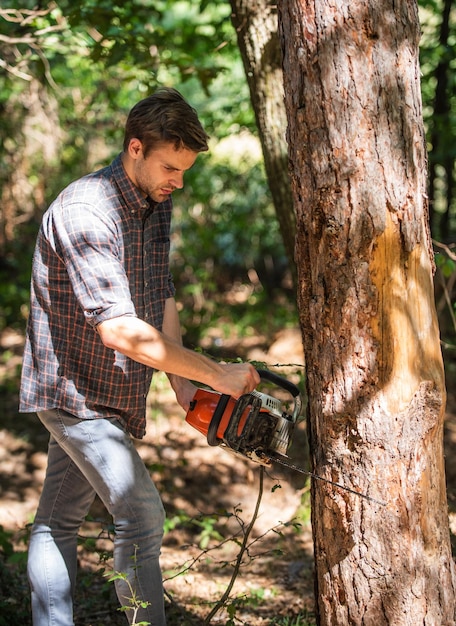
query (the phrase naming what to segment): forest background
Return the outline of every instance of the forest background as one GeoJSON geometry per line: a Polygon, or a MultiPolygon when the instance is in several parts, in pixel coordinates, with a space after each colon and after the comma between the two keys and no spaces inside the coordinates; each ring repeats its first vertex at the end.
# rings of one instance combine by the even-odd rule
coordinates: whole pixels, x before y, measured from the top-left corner
{"type": "MultiPolygon", "coordinates": [[[[20,366],[20,347],[27,317],[31,258],[36,234],[42,214],[56,194],[69,182],[108,163],[121,148],[124,120],[133,103],[163,84],[177,87],[195,107],[211,137],[211,152],[200,156],[186,178],[185,189],[176,196],[173,234],[172,265],[186,346],[204,349],[223,359],[247,355],[245,346],[253,343],[266,351],[284,330],[298,327],[292,275],[266,180],[261,149],[228,2],[145,1],[129,2],[85,1],[59,2],[50,3],[4,2],[0,8],[0,181],[2,198],[0,209],[0,331],[2,339],[0,397],[4,413],[2,429],[14,423],[20,366]]],[[[456,82],[455,77],[456,19],[451,0],[419,2],[422,28],[421,59],[423,108],[429,151],[429,187],[431,229],[436,253],[436,297],[449,390],[454,387],[455,342],[456,222],[455,163],[456,149],[456,82]]],[[[5,534],[4,546],[12,546],[5,534]]]]}

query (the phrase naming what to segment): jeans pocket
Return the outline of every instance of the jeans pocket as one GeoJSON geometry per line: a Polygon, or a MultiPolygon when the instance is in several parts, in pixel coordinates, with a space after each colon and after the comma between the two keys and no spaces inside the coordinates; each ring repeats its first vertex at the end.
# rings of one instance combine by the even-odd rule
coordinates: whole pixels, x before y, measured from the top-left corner
{"type": "Polygon", "coordinates": [[[54,409],[38,412],[38,416],[40,420],[53,437],[58,443],[64,443],[69,437],[68,427],[72,421],[77,424],[80,420],[62,409],[58,408],[54,409]]]}

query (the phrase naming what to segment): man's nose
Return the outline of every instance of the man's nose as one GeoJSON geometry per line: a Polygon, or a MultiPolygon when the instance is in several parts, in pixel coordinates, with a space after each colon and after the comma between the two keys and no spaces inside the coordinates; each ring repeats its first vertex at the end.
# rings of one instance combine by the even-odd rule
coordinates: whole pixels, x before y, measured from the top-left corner
{"type": "Polygon", "coordinates": [[[181,189],[184,187],[184,177],[183,173],[174,172],[172,178],[170,182],[171,182],[174,188],[181,189]]]}

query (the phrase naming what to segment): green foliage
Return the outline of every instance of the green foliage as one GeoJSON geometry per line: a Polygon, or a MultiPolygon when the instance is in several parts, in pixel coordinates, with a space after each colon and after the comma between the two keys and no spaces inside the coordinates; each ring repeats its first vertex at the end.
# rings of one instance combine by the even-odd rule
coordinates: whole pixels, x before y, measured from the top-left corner
{"type": "Polygon", "coordinates": [[[224,68],[223,56],[220,52],[227,45],[229,38],[234,39],[229,20],[230,9],[228,3],[222,2],[203,3],[184,1],[163,0],[159,2],[139,0],[115,4],[107,1],[87,0],[83,2],[70,2],[63,4],[72,30],[86,31],[86,42],[94,62],[102,61],[106,67],[117,66],[134,67],[138,70],[153,74],[157,82],[161,82],[163,75],[169,72],[182,84],[191,77],[196,77],[206,91],[215,76],[224,68]]]}
{"type": "Polygon", "coordinates": [[[281,257],[284,253],[280,243],[279,232],[267,186],[259,149],[253,136],[245,132],[241,134],[234,134],[214,148],[210,155],[203,155],[197,169],[187,174],[187,192],[177,199],[178,203],[174,226],[186,248],[181,247],[182,259],[175,252],[175,262],[197,265],[196,257],[202,245],[213,266],[237,270],[253,267],[258,260],[267,255],[281,257]],[[184,207],[190,207],[190,212],[184,207]]]}
{"type": "Polygon", "coordinates": [[[298,533],[302,525],[310,523],[311,519],[311,507],[310,488],[303,491],[301,497],[301,502],[299,507],[296,513],[296,519],[299,522],[295,522],[295,529],[298,533]]]}
{"type": "Polygon", "coordinates": [[[236,624],[242,623],[242,618],[237,618],[240,612],[245,611],[246,608],[251,607],[257,607],[261,605],[267,597],[272,597],[278,594],[278,590],[268,588],[268,589],[259,587],[250,589],[248,594],[244,594],[234,598],[226,605],[225,609],[228,615],[228,619],[225,623],[225,626],[236,626],[236,624]]]}
{"type": "Polygon", "coordinates": [[[28,262],[24,263],[24,257],[23,252],[27,245],[32,245],[25,235],[22,242],[16,239],[8,246],[5,255],[0,260],[0,332],[8,327],[15,328],[23,328],[28,312],[29,290],[30,282],[31,264],[28,262]]]}
{"type": "Polygon", "coordinates": [[[7,559],[11,557],[14,552],[14,548],[13,544],[11,540],[12,536],[11,532],[5,530],[3,526],[0,525],[0,551],[3,556],[7,559]]]}
{"type": "Polygon", "coordinates": [[[175,513],[172,517],[166,519],[164,529],[166,534],[177,528],[184,529],[194,536],[199,549],[206,550],[211,542],[222,542],[223,538],[218,527],[223,519],[231,517],[231,514],[225,511],[214,514],[202,515],[195,517],[190,516],[184,511],[180,511],[175,513]]]}
{"type": "Polygon", "coordinates": [[[436,265],[440,270],[445,278],[449,278],[456,270],[456,262],[454,259],[447,256],[441,253],[437,253],[435,256],[436,265]]]}
{"type": "Polygon", "coordinates": [[[270,626],[315,626],[316,624],[315,616],[311,613],[307,611],[303,611],[298,615],[294,617],[283,617],[275,618],[270,622],[270,626]]]}
{"type": "MultiPolygon", "coordinates": [[[[0,18],[0,31],[23,40],[15,50],[5,44],[4,53],[11,61],[10,71],[0,70],[0,101],[10,113],[0,118],[0,142],[8,153],[0,162],[0,179],[7,187],[18,165],[14,157],[20,144],[27,145],[28,94],[31,80],[41,84],[42,95],[57,114],[59,127],[55,132],[56,154],[44,162],[39,146],[29,146],[34,158],[29,159],[28,174],[30,186],[29,205],[23,210],[33,216],[28,222],[23,218],[15,225],[15,239],[4,250],[5,267],[0,267],[3,325],[23,326],[27,311],[30,263],[39,217],[58,192],[72,180],[107,163],[121,147],[124,118],[132,104],[149,93],[158,84],[176,85],[198,110],[205,126],[213,138],[212,149],[217,150],[218,140],[226,137],[232,140],[225,148],[231,152],[235,143],[242,145],[255,126],[242,64],[230,20],[230,7],[228,2],[161,2],[133,1],[115,4],[90,0],[72,2],[61,0],[51,9],[28,14],[33,6],[11,0],[9,4],[14,21],[0,18]],[[34,206],[33,188],[40,187],[40,203],[34,206]],[[22,222],[30,225],[31,237],[24,238],[22,222]]],[[[211,308],[210,301],[239,281],[251,283],[246,274],[252,267],[274,282],[276,273],[283,273],[285,257],[257,146],[254,159],[248,153],[236,162],[219,153],[216,160],[204,155],[187,178],[187,189],[176,201],[174,265],[178,291],[183,297],[184,317],[200,291],[205,304],[198,321],[188,316],[190,338],[197,342],[198,334],[191,335],[192,327],[202,330],[202,323],[209,325],[223,315],[220,303],[211,308]]],[[[262,280],[255,285],[255,293],[234,317],[242,328],[245,315],[247,327],[263,322],[264,316],[254,305],[261,307],[262,280]]]]}
{"type": "Polygon", "coordinates": [[[28,617],[30,613],[29,601],[24,601],[24,597],[28,598],[28,592],[25,572],[27,553],[25,552],[16,551],[13,541],[13,534],[5,529],[0,524],[0,587],[1,591],[0,598],[0,626],[11,626],[11,624],[17,624],[28,623],[28,617]]]}
{"type": "Polygon", "coordinates": [[[198,535],[198,544],[201,549],[207,548],[212,540],[221,541],[223,540],[223,538],[219,531],[216,528],[217,523],[218,525],[219,520],[218,516],[202,516],[200,520],[194,520],[194,524],[201,529],[198,535]]]}
{"type": "Polygon", "coordinates": [[[137,575],[137,552],[138,548],[136,545],[132,559],[134,564],[133,568],[134,574],[134,584],[130,581],[125,572],[119,572],[117,571],[106,573],[109,582],[114,582],[120,580],[124,581],[129,591],[129,596],[125,598],[128,603],[120,607],[119,611],[126,613],[132,613],[132,619],[129,618],[129,623],[133,626],[148,626],[150,623],[146,621],[137,622],[136,620],[139,610],[147,608],[151,602],[145,601],[138,596],[135,583],[137,575]]]}
{"type": "Polygon", "coordinates": [[[181,317],[189,342],[197,345],[214,323],[225,338],[263,330],[266,316],[271,330],[297,323],[294,298],[291,289],[287,292],[283,283],[287,275],[287,261],[264,172],[259,144],[251,133],[244,131],[224,138],[208,155],[202,155],[196,165],[187,175],[187,184],[183,192],[176,196],[173,229],[172,269],[178,288],[178,295],[183,303],[181,317]],[[230,289],[232,294],[228,311],[223,295],[230,289]]]}
{"type": "Polygon", "coordinates": [[[447,373],[454,368],[456,321],[456,301],[454,296],[455,292],[456,278],[456,256],[455,251],[456,243],[449,246],[435,242],[435,247],[438,249],[435,255],[436,273],[435,281],[436,293],[437,307],[439,314],[439,318],[442,341],[442,346],[444,350],[447,373]]]}
{"type": "Polygon", "coordinates": [[[431,173],[430,182],[430,191],[432,215],[432,231],[434,238],[445,240],[454,239],[456,232],[456,196],[455,191],[456,125],[456,13],[453,6],[445,0],[419,0],[420,18],[423,35],[420,43],[421,87],[423,103],[423,114],[425,123],[431,173]]]}

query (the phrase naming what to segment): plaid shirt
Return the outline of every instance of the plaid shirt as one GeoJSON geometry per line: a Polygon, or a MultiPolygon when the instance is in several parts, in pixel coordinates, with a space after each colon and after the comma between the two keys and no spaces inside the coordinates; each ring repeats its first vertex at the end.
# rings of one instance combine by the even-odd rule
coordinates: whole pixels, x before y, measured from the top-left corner
{"type": "Polygon", "coordinates": [[[103,345],[95,327],[103,321],[121,316],[137,316],[161,330],[165,300],[175,293],[169,270],[169,239],[172,204],[171,198],[162,203],[148,203],[126,175],[119,155],[110,165],[71,184],[62,192],[45,213],[38,236],[32,265],[31,304],[23,362],[19,410],[24,413],[60,408],[80,418],[86,419],[116,417],[134,437],[141,438],[145,433],[145,403],[154,371],[103,345]]]}

